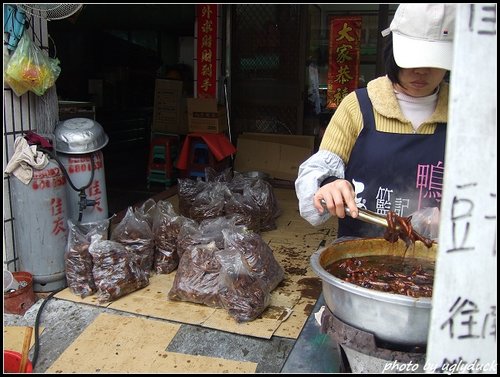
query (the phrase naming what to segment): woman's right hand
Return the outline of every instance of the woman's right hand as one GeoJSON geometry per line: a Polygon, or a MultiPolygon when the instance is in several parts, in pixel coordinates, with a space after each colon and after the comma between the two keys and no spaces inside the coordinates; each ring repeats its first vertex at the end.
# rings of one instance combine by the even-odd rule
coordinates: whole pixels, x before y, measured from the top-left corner
{"type": "Polygon", "coordinates": [[[358,215],[358,209],[355,202],[355,192],[353,187],[350,182],[344,179],[336,179],[336,180],[321,187],[317,190],[313,198],[314,207],[322,214],[326,208],[331,214],[341,218],[345,218],[345,205],[350,209],[351,217],[356,218],[358,215]]]}

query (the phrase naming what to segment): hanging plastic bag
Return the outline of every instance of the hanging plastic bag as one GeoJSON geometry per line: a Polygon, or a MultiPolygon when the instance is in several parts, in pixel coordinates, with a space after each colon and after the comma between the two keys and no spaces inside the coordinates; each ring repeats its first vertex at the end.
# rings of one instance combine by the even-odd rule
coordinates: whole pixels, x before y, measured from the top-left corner
{"type": "Polygon", "coordinates": [[[43,95],[47,89],[54,85],[60,73],[59,60],[48,57],[32,42],[28,34],[24,32],[20,40],[5,69],[5,80],[18,97],[30,91],[39,96],[43,95]]]}
{"type": "Polygon", "coordinates": [[[439,235],[440,215],[440,209],[436,207],[427,207],[414,212],[411,215],[411,224],[414,230],[424,237],[431,239],[437,243],[439,235]]]}

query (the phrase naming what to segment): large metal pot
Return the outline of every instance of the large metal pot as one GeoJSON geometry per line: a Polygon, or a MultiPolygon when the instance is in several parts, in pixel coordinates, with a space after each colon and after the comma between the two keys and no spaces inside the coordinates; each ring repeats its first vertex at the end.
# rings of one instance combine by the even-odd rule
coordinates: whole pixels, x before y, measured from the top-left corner
{"type": "MultiPolygon", "coordinates": [[[[359,257],[369,255],[384,255],[403,256],[407,245],[402,241],[392,243],[380,238],[350,240],[336,243],[316,251],[311,257],[311,265],[315,273],[321,278],[324,298],[329,309],[337,318],[354,327],[372,333],[376,339],[394,344],[406,346],[424,346],[427,342],[432,298],[415,298],[408,296],[379,291],[358,286],[338,278],[326,271],[325,267],[338,260],[351,257],[359,257]]],[[[415,245],[408,248],[405,256],[435,260],[437,249],[435,244],[429,249],[422,243],[418,241],[415,245]]]]}
{"type": "Polygon", "coordinates": [[[97,151],[103,148],[107,145],[109,138],[100,124],[92,119],[84,118],[72,118],[59,122],[55,130],[55,148],[57,152],[68,154],[85,154],[97,151]]]}

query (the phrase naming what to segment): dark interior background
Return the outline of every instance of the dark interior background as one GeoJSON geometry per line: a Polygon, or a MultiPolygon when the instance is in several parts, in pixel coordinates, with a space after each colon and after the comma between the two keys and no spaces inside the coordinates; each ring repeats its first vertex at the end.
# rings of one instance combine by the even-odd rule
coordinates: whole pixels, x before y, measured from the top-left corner
{"type": "Polygon", "coordinates": [[[125,110],[152,106],[154,93],[154,80],[161,71],[176,66],[178,61],[179,37],[194,35],[195,5],[130,5],[126,4],[114,5],[93,4],[84,6],[80,12],[68,19],[49,21],[48,26],[50,38],[49,45],[51,56],[55,56],[60,60],[62,70],[57,82],[57,92],[61,100],[88,101],[94,100],[89,92],[88,79],[99,79],[104,81],[104,91],[103,104],[97,108],[97,116],[102,118],[108,111],[125,110]]]}
{"type": "Polygon", "coordinates": [[[191,67],[185,64],[179,64],[179,37],[194,37],[195,4],[85,4],[81,10],[70,18],[48,21],[49,55],[60,60],[61,72],[56,84],[59,101],[89,101],[95,103],[95,120],[102,125],[110,140],[107,146],[103,148],[110,212],[115,212],[149,196],[152,192],[165,190],[164,184],[147,187],[146,178],[153,111],[155,78],[168,76],[174,70],[176,79],[184,80],[186,95],[192,95],[193,75],[191,67]],[[100,101],[89,87],[89,80],[102,82],[102,95],[100,101]]]}

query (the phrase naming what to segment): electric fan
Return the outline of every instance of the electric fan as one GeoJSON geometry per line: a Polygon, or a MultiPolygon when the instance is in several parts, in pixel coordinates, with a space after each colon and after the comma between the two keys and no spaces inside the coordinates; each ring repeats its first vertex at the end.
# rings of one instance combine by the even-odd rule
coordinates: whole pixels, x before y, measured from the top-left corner
{"type": "Polygon", "coordinates": [[[22,9],[26,13],[47,20],[47,21],[64,19],[71,16],[77,12],[82,8],[84,4],[40,4],[36,3],[34,4],[17,4],[18,7],[22,9]]]}

